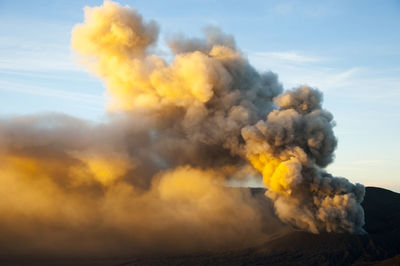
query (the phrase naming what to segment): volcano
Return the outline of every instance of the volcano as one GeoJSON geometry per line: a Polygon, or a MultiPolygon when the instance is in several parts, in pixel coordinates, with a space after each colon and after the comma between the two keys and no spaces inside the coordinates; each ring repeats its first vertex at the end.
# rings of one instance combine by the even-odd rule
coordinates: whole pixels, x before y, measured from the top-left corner
{"type": "MultiPolygon", "coordinates": [[[[160,256],[153,254],[145,257],[81,258],[11,258],[3,257],[0,261],[0,265],[139,265],[400,265],[400,194],[379,187],[366,187],[366,195],[362,204],[365,211],[365,219],[366,223],[364,229],[369,233],[362,235],[358,235],[346,233],[325,233],[315,234],[294,230],[259,246],[241,250],[221,251],[210,251],[205,253],[168,256],[160,256]]],[[[252,188],[252,195],[259,200],[266,202],[261,203],[264,207],[269,208],[271,203],[263,195],[266,190],[259,188],[252,188]]]]}
{"type": "Polygon", "coordinates": [[[157,53],[160,26],[154,20],[147,20],[135,9],[107,0],[100,7],[84,7],[84,21],[75,25],[71,32],[71,48],[79,64],[102,81],[105,88],[107,101],[104,120],[94,123],[65,115],[53,113],[13,116],[0,119],[0,263],[14,265],[277,265],[367,264],[388,259],[391,264],[399,252],[399,195],[383,189],[365,187],[346,178],[327,173],[327,166],[333,162],[338,141],[333,130],[336,124],[332,114],[323,107],[323,92],[307,85],[285,89],[273,71],[260,72],[253,67],[232,36],[215,27],[204,28],[204,39],[173,36],[166,40],[171,59],[157,53]],[[265,188],[231,187],[235,184],[246,184],[252,178],[265,188]]]}

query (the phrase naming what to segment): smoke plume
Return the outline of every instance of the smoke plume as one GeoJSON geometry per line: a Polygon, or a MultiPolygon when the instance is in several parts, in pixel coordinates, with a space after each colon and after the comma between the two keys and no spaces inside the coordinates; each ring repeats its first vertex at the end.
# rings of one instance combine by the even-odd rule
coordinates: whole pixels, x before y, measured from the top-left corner
{"type": "Polygon", "coordinates": [[[296,228],[313,232],[363,232],[364,214],[360,204],[364,196],[364,187],[326,173],[323,168],[332,162],[337,142],[332,129],[334,125],[332,114],[322,108],[322,93],[305,85],[284,93],[275,73],[258,73],[236,46],[234,38],[215,28],[205,28],[206,39],[191,39],[178,35],[167,38],[174,57],[171,62],[150,53],[155,49],[159,28],[155,21],[146,22],[137,11],[107,0],[101,7],[85,7],[85,22],[73,28],[71,44],[83,65],[102,80],[107,90],[109,118],[107,122],[93,124],[66,116],[51,114],[0,119],[0,180],[1,250],[12,254],[45,252],[94,253],[107,251],[111,253],[186,252],[245,247],[265,241],[275,232],[286,228],[245,189],[234,189],[226,187],[227,180],[255,176],[262,179],[276,214],[283,222],[296,228]]]}

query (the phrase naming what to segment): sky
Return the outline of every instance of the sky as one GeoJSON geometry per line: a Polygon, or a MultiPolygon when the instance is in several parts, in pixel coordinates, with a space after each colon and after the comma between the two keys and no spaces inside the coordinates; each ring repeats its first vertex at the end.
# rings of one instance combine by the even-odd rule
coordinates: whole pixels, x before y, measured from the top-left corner
{"type": "MultiPolygon", "coordinates": [[[[286,90],[304,84],[320,89],[324,94],[324,107],[333,113],[336,123],[335,132],[339,141],[335,161],[328,168],[329,173],[371,186],[379,186],[400,192],[400,172],[399,168],[400,132],[400,1],[391,0],[375,1],[251,1],[177,0],[167,1],[157,0],[123,1],[118,2],[137,9],[146,20],[154,19],[160,25],[161,33],[157,53],[169,57],[164,38],[172,34],[183,34],[189,37],[200,37],[204,26],[216,26],[235,37],[237,44],[254,67],[260,71],[272,71],[277,73],[286,90]]],[[[55,112],[64,113],[87,120],[98,121],[105,119],[105,89],[101,81],[80,67],[70,47],[71,30],[75,24],[83,22],[83,7],[101,5],[102,1],[61,0],[55,1],[28,1],[0,0],[0,117],[55,112]]]]}

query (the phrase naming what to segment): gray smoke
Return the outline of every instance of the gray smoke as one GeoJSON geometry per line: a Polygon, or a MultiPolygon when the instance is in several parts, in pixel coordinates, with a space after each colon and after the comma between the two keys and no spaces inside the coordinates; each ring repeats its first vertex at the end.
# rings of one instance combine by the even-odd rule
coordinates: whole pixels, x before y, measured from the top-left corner
{"type": "Polygon", "coordinates": [[[0,231],[9,241],[0,240],[1,249],[11,253],[64,252],[83,254],[109,251],[113,253],[188,252],[247,247],[266,241],[273,233],[288,230],[254,199],[246,189],[236,190],[225,187],[228,179],[245,179],[249,176],[262,178],[277,215],[286,224],[315,233],[324,231],[361,233],[364,222],[363,210],[360,204],[364,195],[364,187],[330,175],[322,169],[332,161],[337,142],[333,132],[333,115],[322,109],[322,94],[318,90],[303,86],[284,93],[276,74],[270,72],[260,73],[254,69],[236,46],[233,37],[213,28],[206,29],[206,40],[172,36],[168,41],[174,58],[170,63],[148,51],[157,43],[158,27],[155,22],[145,22],[138,12],[106,0],[101,7],[85,8],[85,23],[74,26],[71,42],[83,65],[104,81],[109,97],[108,110],[109,120],[98,125],[61,115],[41,115],[0,119],[0,183],[0,215],[7,218],[0,222],[0,231]]]}

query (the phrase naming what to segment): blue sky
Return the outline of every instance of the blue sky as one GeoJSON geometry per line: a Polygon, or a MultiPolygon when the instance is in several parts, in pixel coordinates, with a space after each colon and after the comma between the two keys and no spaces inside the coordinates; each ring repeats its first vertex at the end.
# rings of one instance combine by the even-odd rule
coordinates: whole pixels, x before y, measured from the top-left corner
{"type": "MultiPolygon", "coordinates": [[[[355,182],[388,188],[400,192],[400,161],[399,157],[400,143],[400,1],[388,0],[374,1],[253,1],[179,0],[167,1],[143,0],[139,1],[119,1],[123,5],[127,4],[137,9],[147,19],[155,19],[161,28],[158,51],[162,53],[166,52],[164,40],[168,34],[180,33],[199,37],[204,26],[211,25],[220,27],[226,32],[235,36],[238,45],[254,66],[261,71],[270,70],[276,72],[287,90],[303,83],[324,91],[324,106],[334,114],[337,125],[335,131],[339,141],[335,162],[327,169],[335,175],[344,176],[355,182]]],[[[105,89],[100,81],[76,65],[70,51],[70,36],[72,27],[83,20],[83,6],[101,5],[102,1],[28,1],[0,0],[0,116],[52,112],[62,112],[90,120],[100,121],[103,117],[105,100],[103,96],[105,89]]]]}

